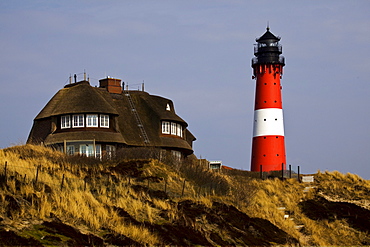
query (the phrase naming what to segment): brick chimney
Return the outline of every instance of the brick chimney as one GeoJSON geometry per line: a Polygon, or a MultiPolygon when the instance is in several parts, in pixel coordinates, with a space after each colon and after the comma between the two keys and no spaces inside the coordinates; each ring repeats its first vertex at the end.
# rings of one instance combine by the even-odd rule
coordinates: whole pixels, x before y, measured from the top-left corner
{"type": "Polygon", "coordinates": [[[99,87],[102,88],[106,88],[109,93],[121,94],[122,93],[121,80],[122,79],[117,79],[108,77],[100,80],[99,81],[99,87]]]}

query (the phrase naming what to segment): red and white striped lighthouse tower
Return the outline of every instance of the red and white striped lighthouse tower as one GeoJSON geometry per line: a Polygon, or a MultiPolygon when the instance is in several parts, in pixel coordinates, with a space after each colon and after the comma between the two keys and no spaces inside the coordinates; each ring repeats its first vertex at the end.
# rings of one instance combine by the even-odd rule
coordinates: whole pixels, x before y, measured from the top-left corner
{"type": "Polygon", "coordinates": [[[267,26],[267,30],[262,36],[256,40],[254,51],[255,56],[252,60],[253,76],[256,80],[255,104],[254,119],[251,164],[251,171],[270,171],[286,169],[286,160],[284,134],[284,128],[282,102],[281,85],[280,80],[283,73],[283,67],[285,64],[281,45],[279,44],[280,38],[272,34],[267,26]]]}

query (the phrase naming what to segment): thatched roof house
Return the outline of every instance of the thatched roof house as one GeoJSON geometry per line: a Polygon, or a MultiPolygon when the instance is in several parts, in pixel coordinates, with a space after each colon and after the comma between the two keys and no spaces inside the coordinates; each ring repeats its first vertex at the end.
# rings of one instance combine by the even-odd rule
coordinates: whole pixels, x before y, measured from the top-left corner
{"type": "Polygon", "coordinates": [[[59,90],[35,118],[27,143],[42,144],[55,147],[61,151],[72,154],[80,154],[98,157],[110,156],[120,150],[126,150],[130,148],[142,148],[160,151],[160,155],[170,153],[177,158],[183,158],[193,153],[192,143],[196,139],[187,128],[188,124],[176,114],[172,101],[163,97],[151,95],[144,91],[122,90],[121,80],[108,77],[99,81],[99,87],[92,87],[86,80],[66,85],[63,89],[59,90]]]}

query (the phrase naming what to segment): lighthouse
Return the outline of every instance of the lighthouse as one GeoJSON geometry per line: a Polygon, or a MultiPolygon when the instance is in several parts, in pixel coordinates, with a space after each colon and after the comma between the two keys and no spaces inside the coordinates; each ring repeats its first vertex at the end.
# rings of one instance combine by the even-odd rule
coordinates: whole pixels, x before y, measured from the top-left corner
{"type": "Polygon", "coordinates": [[[270,171],[286,169],[286,156],[285,151],[284,128],[282,101],[282,87],[280,82],[283,72],[283,66],[286,64],[282,55],[282,46],[279,44],[280,38],[271,33],[268,26],[266,31],[261,37],[256,39],[256,43],[254,49],[254,56],[252,60],[253,77],[256,81],[254,117],[251,164],[251,171],[270,171]]]}

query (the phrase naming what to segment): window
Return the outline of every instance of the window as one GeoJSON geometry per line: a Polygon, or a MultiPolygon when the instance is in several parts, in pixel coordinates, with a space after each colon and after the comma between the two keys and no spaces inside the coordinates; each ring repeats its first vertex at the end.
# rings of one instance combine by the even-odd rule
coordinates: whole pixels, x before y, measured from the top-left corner
{"type": "Polygon", "coordinates": [[[95,145],[95,153],[94,150],[94,145],[92,144],[81,144],[80,147],[80,151],[79,149],[80,154],[88,157],[93,157],[100,158],[101,156],[101,145],[95,145]]]}
{"type": "Polygon", "coordinates": [[[86,152],[87,154],[87,149],[88,145],[86,144],[82,144],[84,145],[80,145],[80,150],[79,151],[80,155],[86,155],[87,157],[86,152]]]}
{"type": "Polygon", "coordinates": [[[182,155],[180,151],[171,150],[171,152],[175,161],[181,161],[182,155]]]}
{"type": "Polygon", "coordinates": [[[183,133],[182,126],[179,124],[177,124],[177,135],[181,137],[183,137],[183,133]]]}
{"type": "Polygon", "coordinates": [[[171,108],[169,104],[166,105],[166,110],[169,111],[171,110],[171,108]]]}
{"type": "Polygon", "coordinates": [[[162,123],[162,133],[165,134],[170,134],[170,122],[164,121],[162,123]]]}
{"type": "Polygon", "coordinates": [[[110,158],[114,157],[115,153],[115,146],[111,145],[106,145],[106,152],[107,158],[110,158]]]}
{"type": "Polygon", "coordinates": [[[86,127],[98,127],[98,115],[96,114],[87,114],[86,117],[86,127]]]}
{"type": "Polygon", "coordinates": [[[177,135],[177,124],[172,122],[171,123],[171,135],[177,135]]]}
{"type": "Polygon", "coordinates": [[[162,121],[162,134],[170,134],[176,136],[183,137],[183,126],[181,124],[173,122],[166,121],[162,121]]]}
{"type": "Polygon", "coordinates": [[[84,127],[84,115],[73,115],[73,126],[74,128],[79,127],[84,127]]]}
{"type": "Polygon", "coordinates": [[[100,115],[100,127],[109,128],[109,115],[100,115]]]}
{"type": "Polygon", "coordinates": [[[70,116],[68,115],[64,115],[66,116],[61,116],[61,128],[63,129],[72,127],[71,126],[70,116]]]}
{"type": "Polygon", "coordinates": [[[101,145],[95,145],[95,158],[99,158],[100,160],[101,156],[101,145]]]}
{"type": "Polygon", "coordinates": [[[66,149],[66,153],[69,155],[74,155],[75,151],[75,146],[73,145],[67,145],[66,149]]]}

